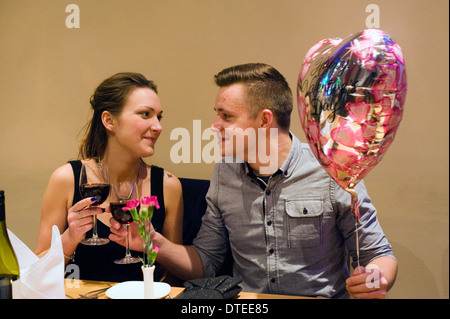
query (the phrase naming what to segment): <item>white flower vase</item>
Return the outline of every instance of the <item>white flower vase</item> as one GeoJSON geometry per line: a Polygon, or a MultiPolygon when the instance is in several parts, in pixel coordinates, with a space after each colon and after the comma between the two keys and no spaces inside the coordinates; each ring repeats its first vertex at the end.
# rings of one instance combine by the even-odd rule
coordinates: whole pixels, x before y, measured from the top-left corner
{"type": "Polygon", "coordinates": [[[154,274],[155,266],[147,267],[141,266],[142,272],[143,272],[144,284],[144,299],[154,299],[154,274]]]}

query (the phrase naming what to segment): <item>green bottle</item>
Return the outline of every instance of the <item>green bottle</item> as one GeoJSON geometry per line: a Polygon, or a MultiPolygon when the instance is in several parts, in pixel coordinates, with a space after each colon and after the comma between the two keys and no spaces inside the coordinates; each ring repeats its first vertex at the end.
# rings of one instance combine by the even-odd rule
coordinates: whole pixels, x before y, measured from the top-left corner
{"type": "Polygon", "coordinates": [[[18,279],[20,274],[18,262],[15,254],[10,242],[7,231],[5,219],[5,200],[4,191],[0,189],[0,299],[12,299],[12,282],[18,279]]]}

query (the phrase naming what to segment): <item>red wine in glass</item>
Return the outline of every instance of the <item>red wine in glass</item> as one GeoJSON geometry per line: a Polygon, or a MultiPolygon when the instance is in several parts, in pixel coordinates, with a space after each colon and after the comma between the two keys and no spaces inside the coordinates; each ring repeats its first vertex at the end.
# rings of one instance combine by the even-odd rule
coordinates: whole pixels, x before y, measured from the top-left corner
{"type": "Polygon", "coordinates": [[[104,183],[88,183],[80,185],[80,192],[83,198],[93,197],[97,197],[97,202],[96,200],[95,205],[99,205],[103,203],[107,198],[109,194],[110,190],[110,184],[104,183]]]}
{"type": "MultiPolygon", "coordinates": [[[[123,210],[127,203],[134,200],[138,201],[139,199],[138,190],[137,186],[138,186],[137,182],[131,181],[123,181],[121,182],[115,182],[111,183],[111,187],[112,191],[111,193],[110,208],[111,213],[114,219],[120,223],[125,227],[127,232],[126,239],[126,248],[125,255],[122,259],[114,260],[114,263],[119,264],[126,264],[139,263],[140,259],[136,257],[132,257],[129,245],[129,229],[130,225],[133,221],[130,210],[123,210]]],[[[139,210],[139,206],[135,209],[139,210]]]]}
{"type": "MultiPolygon", "coordinates": [[[[126,206],[126,204],[130,201],[124,200],[120,201],[111,202],[110,205],[110,209],[111,213],[115,220],[122,224],[129,224],[134,221],[133,220],[132,216],[129,210],[123,210],[122,208],[126,206]]],[[[139,210],[139,206],[136,208],[138,212],[139,210]]]]}

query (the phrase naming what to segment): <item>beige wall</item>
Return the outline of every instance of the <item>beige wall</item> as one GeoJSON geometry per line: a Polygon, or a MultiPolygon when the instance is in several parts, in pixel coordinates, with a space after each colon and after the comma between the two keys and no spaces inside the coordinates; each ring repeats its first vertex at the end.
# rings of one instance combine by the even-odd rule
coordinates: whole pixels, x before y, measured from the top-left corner
{"type": "MultiPolygon", "coordinates": [[[[225,67],[246,62],[263,62],[273,65],[285,75],[294,91],[302,59],[310,47],[323,38],[342,37],[365,28],[366,6],[372,3],[379,5],[381,27],[401,44],[406,58],[409,89],[406,101],[406,111],[396,139],[382,163],[367,176],[366,183],[373,200],[379,211],[379,218],[398,258],[400,267],[397,283],[390,293],[390,298],[449,298],[449,204],[448,137],[449,131],[448,58],[448,1],[324,0],[213,0],[128,1],[116,0],[34,0],[0,0],[0,188],[7,192],[7,225],[30,246],[34,248],[39,221],[41,199],[49,176],[54,169],[77,155],[78,134],[89,116],[88,100],[97,84],[106,77],[120,71],[140,71],[157,82],[164,109],[164,132],[157,145],[157,154],[150,161],[184,177],[209,178],[213,165],[201,164],[173,164],[168,153],[175,142],[169,139],[171,130],[178,127],[186,127],[192,132],[193,119],[201,120],[202,130],[209,126],[215,115],[213,107],[216,90],[211,76],[225,67]],[[66,5],[76,3],[80,9],[80,29],[66,29],[66,5]]],[[[298,118],[298,113],[293,111],[292,131],[305,142],[298,118]]]]}

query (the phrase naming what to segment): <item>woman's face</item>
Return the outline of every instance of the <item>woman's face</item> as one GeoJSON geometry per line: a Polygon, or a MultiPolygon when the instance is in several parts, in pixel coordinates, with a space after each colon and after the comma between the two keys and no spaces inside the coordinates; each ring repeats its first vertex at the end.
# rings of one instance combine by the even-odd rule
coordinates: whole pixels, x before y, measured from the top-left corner
{"type": "Polygon", "coordinates": [[[130,94],[120,114],[114,117],[115,126],[114,131],[114,136],[117,144],[126,151],[131,152],[138,157],[147,157],[154,154],[154,146],[162,130],[160,121],[162,117],[162,109],[159,97],[153,90],[146,88],[136,88],[130,94]]]}

